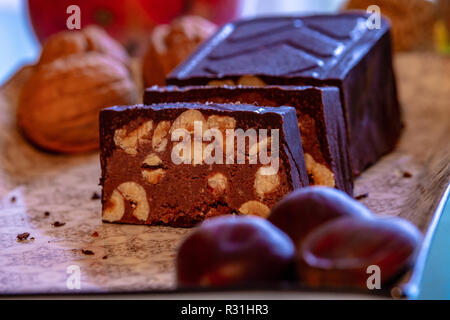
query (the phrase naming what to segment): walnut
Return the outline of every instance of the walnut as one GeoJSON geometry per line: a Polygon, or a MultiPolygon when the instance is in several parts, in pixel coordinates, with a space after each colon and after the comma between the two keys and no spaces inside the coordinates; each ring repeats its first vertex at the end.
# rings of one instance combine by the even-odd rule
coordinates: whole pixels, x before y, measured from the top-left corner
{"type": "Polygon", "coordinates": [[[240,209],[239,207],[239,211],[241,214],[250,215],[254,215],[259,216],[265,218],[267,218],[270,212],[270,211],[269,207],[262,203],[258,201],[254,200],[250,201],[248,201],[241,205],[240,209]]]}
{"type": "Polygon", "coordinates": [[[38,65],[49,63],[57,59],[65,57],[69,55],[89,52],[94,51],[111,57],[126,65],[129,65],[129,56],[123,47],[116,41],[107,34],[104,30],[99,27],[94,25],[91,25],[79,31],[64,31],[53,35],[47,39],[44,45],[38,65]]]}
{"type": "Polygon", "coordinates": [[[150,44],[144,57],[143,66],[143,76],[145,86],[160,85],[164,85],[166,76],[171,71],[191,54],[197,47],[202,42],[211,36],[216,31],[217,26],[205,19],[197,16],[185,16],[174,20],[170,25],[159,25],[153,29],[150,39],[150,44]]]}
{"type": "Polygon", "coordinates": [[[213,193],[213,194],[218,195],[224,193],[227,188],[228,183],[225,175],[221,173],[216,173],[210,176],[209,176],[207,181],[208,185],[208,186],[213,193]]]}
{"type": "Polygon", "coordinates": [[[306,152],[304,156],[306,168],[308,173],[312,178],[314,182],[314,185],[320,185],[332,187],[335,187],[335,177],[333,172],[326,167],[326,166],[315,161],[313,157],[306,152]]]}
{"type": "Polygon", "coordinates": [[[152,147],[155,151],[160,152],[164,151],[165,150],[168,143],[168,139],[166,137],[169,129],[171,125],[170,121],[161,121],[155,128],[152,140],[152,147]]]}
{"type": "Polygon", "coordinates": [[[132,155],[136,155],[139,145],[150,142],[149,138],[153,127],[153,121],[151,120],[142,124],[137,128],[128,133],[126,128],[117,129],[114,134],[114,140],[115,144],[124,150],[128,154],[132,155]]]}
{"type": "Polygon", "coordinates": [[[17,122],[22,131],[28,139],[40,147],[49,150],[57,152],[81,152],[98,148],[98,113],[102,108],[114,105],[124,105],[136,103],[138,95],[135,86],[130,78],[127,68],[111,57],[95,52],[90,52],[79,54],[73,54],[42,65],[34,71],[23,87],[20,95],[17,114],[17,122]]]}
{"type": "Polygon", "coordinates": [[[264,175],[262,171],[265,167],[260,167],[257,171],[255,176],[254,187],[256,193],[260,198],[264,198],[265,194],[275,191],[280,184],[280,178],[277,172],[269,175],[264,175]]]}

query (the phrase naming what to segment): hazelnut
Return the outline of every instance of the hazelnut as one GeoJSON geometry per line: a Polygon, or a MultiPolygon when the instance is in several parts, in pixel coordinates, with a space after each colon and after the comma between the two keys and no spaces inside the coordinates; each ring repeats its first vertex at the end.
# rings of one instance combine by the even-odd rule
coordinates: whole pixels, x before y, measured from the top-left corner
{"type": "Polygon", "coordinates": [[[164,151],[166,148],[168,141],[166,137],[169,129],[171,125],[170,121],[161,121],[155,128],[152,140],[152,147],[155,151],[160,152],[164,151]]]}
{"type": "Polygon", "coordinates": [[[227,128],[228,129],[235,129],[236,125],[236,120],[232,117],[226,116],[224,116],[210,115],[207,120],[207,124],[208,128],[216,128],[220,130],[221,132],[225,133],[227,128]]]}
{"type": "Polygon", "coordinates": [[[34,71],[24,85],[19,98],[17,117],[18,125],[27,138],[41,148],[57,152],[81,152],[98,148],[98,113],[102,108],[117,105],[135,104],[137,100],[137,92],[126,68],[120,63],[108,56],[95,52],[89,52],[80,54],[73,54],[42,65],[34,71]]]}
{"type": "Polygon", "coordinates": [[[144,160],[142,166],[143,167],[142,174],[143,177],[148,183],[155,184],[159,183],[164,176],[166,171],[165,169],[161,168],[163,164],[162,160],[155,154],[149,154],[144,160]]]}
{"type": "Polygon", "coordinates": [[[152,153],[145,158],[143,162],[143,167],[146,168],[158,166],[162,165],[162,160],[156,154],[152,153]]]}
{"type": "Polygon", "coordinates": [[[324,186],[335,187],[335,180],[334,173],[325,166],[315,161],[313,157],[309,154],[305,152],[304,156],[306,168],[308,173],[312,178],[314,182],[314,185],[320,185],[324,186]]]}
{"type": "Polygon", "coordinates": [[[216,25],[203,18],[196,16],[185,16],[174,20],[170,25],[160,25],[154,28],[151,35],[149,47],[143,61],[143,76],[145,86],[160,85],[164,85],[166,75],[191,54],[197,47],[202,42],[211,36],[217,29],[216,25]]]}
{"type": "Polygon", "coordinates": [[[167,171],[161,168],[157,168],[159,169],[149,170],[143,170],[142,173],[143,178],[149,183],[152,184],[158,184],[164,176],[166,172],[167,171]]]}
{"type": "Polygon", "coordinates": [[[248,201],[241,205],[240,209],[239,207],[239,211],[241,214],[248,215],[254,215],[259,216],[265,218],[269,216],[270,212],[270,208],[264,204],[258,201],[254,200],[250,201],[248,201]]]}
{"type": "Polygon", "coordinates": [[[186,111],[185,111],[176,118],[171,127],[169,132],[172,133],[176,130],[179,129],[184,129],[190,133],[191,134],[195,133],[194,132],[194,123],[197,121],[202,123],[202,127],[204,131],[207,127],[207,123],[204,117],[200,111],[191,109],[186,111]]]}
{"type": "Polygon", "coordinates": [[[229,79],[224,79],[226,80],[212,80],[208,82],[208,85],[211,86],[216,86],[220,87],[227,86],[235,86],[235,84],[233,80],[229,79]]]}
{"type": "Polygon", "coordinates": [[[209,176],[207,181],[208,185],[208,186],[212,191],[214,194],[218,195],[224,193],[226,189],[228,184],[227,179],[225,175],[221,173],[216,173],[211,176],[209,176]]]}
{"type": "Polygon", "coordinates": [[[116,190],[114,190],[110,198],[106,204],[104,206],[102,214],[102,219],[105,221],[112,222],[121,220],[125,211],[124,202],[122,195],[116,190]]]}
{"type": "Polygon", "coordinates": [[[115,144],[125,151],[128,154],[132,155],[136,155],[139,145],[150,142],[149,138],[150,134],[153,127],[153,120],[142,123],[138,128],[128,133],[126,128],[117,129],[114,134],[114,140],[115,144]]]}
{"type": "Polygon", "coordinates": [[[132,214],[138,219],[142,221],[146,221],[148,217],[149,211],[149,205],[145,189],[142,186],[135,182],[125,182],[120,185],[117,189],[125,200],[130,201],[133,210],[132,214]]]}
{"type": "Polygon", "coordinates": [[[264,175],[262,171],[265,167],[260,167],[257,171],[255,176],[254,187],[257,194],[261,199],[264,198],[265,194],[271,193],[271,192],[275,191],[280,184],[280,178],[277,172],[269,175],[264,175]]]}
{"type": "Polygon", "coordinates": [[[246,75],[241,77],[238,80],[237,85],[248,86],[252,86],[257,87],[266,86],[266,83],[259,78],[255,76],[246,75]]]}

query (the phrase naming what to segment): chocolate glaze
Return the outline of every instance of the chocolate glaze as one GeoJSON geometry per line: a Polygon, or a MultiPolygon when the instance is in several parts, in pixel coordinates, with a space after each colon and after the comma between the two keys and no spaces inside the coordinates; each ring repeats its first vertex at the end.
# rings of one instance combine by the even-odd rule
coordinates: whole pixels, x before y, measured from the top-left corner
{"type": "Polygon", "coordinates": [[[290,85],[337,86],[340,90],[340,97],[344,110],[353,172],[357,174],[380,157],[394,148],[401,131],[401,114],[397,96],[395,79],[392,66],[390,26],[388,21],[382,17],[380,29],[368,29],[366,23],[368,16],[365,12],[351,12],[334,15],[325,15],[290,17],[273,17],[239,21],[225,25],[218,33],[203,45],[189,58],[167,77],[167,84],[181,86],[204,85],[214,79],[230,79],[235,80],[244,75],[255,75],[268,84],[290,85]]]}
{"type": "MultiPolygon", "coordinates": [[[[275,107],[286,105],[295,107],[302,137],[303,151],[311,155],[315,161],[325,166],[335,174],[335,187],[352,195],[353,183],[345,131],[345,123],[339,99],[339,90],[333,87],[321,88],[312,87],[278,86],[255,87],[231,86],[222,87],[198,86],[180,88],[175,86],[163,87],[154,86],[145,90],[144,99],[144,104],[176,102],[190,102],[241,103],[275,107]]],[[[310,175],[310,184],[315,184],[314,179],[310,175]]]]}
{"type": "Polygon", "coordinates": [[[103,188],[102,197],[103,208],[110,206],[109,200],[114,190],[122,183],[132,181],[137,183],[145,189],[150,209],[148,217],[145,221],[138,220],[132,213],[132,203],[125,200],[125,213],[121,219],[113,222],[122,223],[181,226],[185,227],[192,226],[206,218],[217,215],[236,213],[242,204],[248,201],[257,200],[271,208],[281,197],[295,189],[309,185],[304,160],[300,137],[295,110],[291,107],[269,108],[262,108],[251,105],[232,106],[215,104],[173,103],[148,106],[143,105],[123,107],[114,107],[102,110],[100,114],[100,133],[101,163],[102,173],[101,184],[103,188]],[[166,173],[158,184],[149,184],[142,176],[142,163],[146,156],[153,152],[151,143],[140,144],[135,155],[128,154],[114,144],[114,134],[117,129],[126,128],[129,133],[146,121],[153,120],[155,126],[161,121],[174,121],[180,114],[189,109],[199,110],[206,118],[211,115],[230,116],[236,119],[236,128],[242,128],[245,132],[248,128],[263,129],[280,129],[280,166],[279,170],[280,184],[278,188],[261,199],[255,194],[254,185],[256,172],[261,164],[215,164],[185,164],[175,165],[171,160],[172,143],[169,135],[169,143],[165,151],[157,153],[161,159],[166,173]],[[225,193],[219,196],[215,195],[208,189],[207,178],[212,174],[219,172],[225,175],[229,183],[225,193]]]}

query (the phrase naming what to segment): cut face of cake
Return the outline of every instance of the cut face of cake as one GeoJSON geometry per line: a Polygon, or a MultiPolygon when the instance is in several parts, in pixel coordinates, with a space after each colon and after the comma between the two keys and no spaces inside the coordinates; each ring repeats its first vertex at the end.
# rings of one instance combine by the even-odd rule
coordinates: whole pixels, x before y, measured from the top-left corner
{"type": "Polygon", "coordinates": [[[248,214],[266,217],[274,204],[291,191],[309,185],[295,108],[289,107],[259,107],[252,105],[205,104],[195,103],[166,103],[162,104],[115,107],[102,110],[100,114],[100,141],[101,151],[103,220],[109,222],[187,227],[193,226],[206,218],[226,214],[248,214]]]}
{"type": "Polygon", "coordinates": [[[166,81],[168,85],[186,86],[205,85],[219,86],[226,85],[248,85],[253,86],[276,85],[308,85],[324,87],[333,86],[338,88],[345,118],[352,170],[356,175],[394,148],[401,132],[402,125],[392,61],[390,25],[386,19],[381,18],[380,28],[368,28],[367,21],[370,16],[362,11],[332,15],[303,16],[295,17],[272,17],[238,21],[226,25],[169,75],[166,81]]]}
{"type": "Polygon", "coordinates": [[[144,104],[183,102],[189,102],[240,103],[274,107],[291,106],[295,108],[302,139],[302,145],[305,156],[305,161],[311,185],[321,185],[333,187],[344,191],[352,196],[353,182],[349,158],[345,127],[345,123],[339,98],[339,90],[334,87],[317,88],[313,87],[275,86],[254,87],[248,86],[227,86],[223,87],[207,86],[178,87],[174,86],[163,87],[154,86],[145,90],[144,104]]]}

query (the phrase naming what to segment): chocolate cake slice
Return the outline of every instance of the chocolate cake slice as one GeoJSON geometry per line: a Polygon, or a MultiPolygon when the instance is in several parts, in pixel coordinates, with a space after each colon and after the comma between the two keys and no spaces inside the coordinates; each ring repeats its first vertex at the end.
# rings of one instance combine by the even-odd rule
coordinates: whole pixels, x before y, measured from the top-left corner
{"type": "Polygon", "coordinates": [[[266,217],[273,205],[285,195],[297,188],[309,186],[295,109],[291,107],[260,107],[242,104],[238,105],[187,103],[166,103],[162,104],[115,107],[102,110],[100,114],[100,143],[101,151],[103,220],[109,222],[187,227],[192,226],[206,218],[224,214],[251,214],[266,217]]]}
{"type": "Polygon", "coordinates": [[[144,104],[179,102],[204,102],[253,104],[259,106],[266,106],[277,107],[285,105],[295,107],[301,134],[306,166],[309,177],[310,184],[335,187],[352,195],[353,183],[346,138],[345,123],[339,98],[339,90],[334,87],[317,88],[313,87],[278,86],[253,87],[247,86],[230,86],[220,87],[208,86],[178,87],[174,86],[164,87],[154,87],[146,89],[144,96],[144,104]]]}
{"type": "Polygon", "coordinates": [[[341,102],[344,110],[353,172],[357,174],[395,147],[402,128],[400,107],[397,97],[396,86],[392,63],[390,26],[388,21],[382,17],[380,28],[370,28],[367,22],[369,15],[364,12],[351,12],[343,14],[290,17],[275,17],[238,21],[225,26],[168,76],[166,84],[181,86],[206,85],[296,85],[335,86],[339,88],[341,102]]]}

